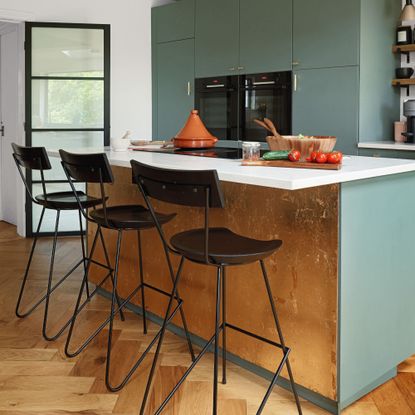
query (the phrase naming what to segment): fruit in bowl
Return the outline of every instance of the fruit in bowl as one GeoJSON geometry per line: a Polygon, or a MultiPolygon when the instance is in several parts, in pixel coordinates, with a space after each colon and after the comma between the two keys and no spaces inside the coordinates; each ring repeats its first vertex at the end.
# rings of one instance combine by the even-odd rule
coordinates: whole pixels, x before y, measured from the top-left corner
{"type": "Polygon", "coordinates": [[[337,138],[333,136],[307,136],[300,135],[296,136],[267,136],[267,142],[271,151],[288,150],[298,150],[301,154],[302,158],[300,159],[303,161],[310,157],[312,152],[319,152],[328,153],[332,152],[336,144],[337,138]]]}

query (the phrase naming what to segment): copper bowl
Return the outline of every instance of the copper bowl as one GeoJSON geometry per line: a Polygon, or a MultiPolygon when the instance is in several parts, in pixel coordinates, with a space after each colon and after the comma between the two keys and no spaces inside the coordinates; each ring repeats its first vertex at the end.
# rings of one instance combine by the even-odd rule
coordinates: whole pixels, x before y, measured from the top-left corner
{"type": "Polygon", "coordinates": [[[173,138],[173,141],[174,147],[181,148],[209,148],[214,147],[218,139],[213,137],[211,138],[192,139],[186,138],[173,138]]]}
{"type": "Polygon", "coordinates": [[[301,154],[301,159],[304,160],[309,157],[312,151],[321,151],[327,153],[333,151],[336,144],[337,138],[333,136],[304,136],[304,138],[299,138],[299,136],[282,136],[281,138],[273,136],[267,136],[267,142],[271,151],[290,150],[294,149],[299,151],[301,154]]]}

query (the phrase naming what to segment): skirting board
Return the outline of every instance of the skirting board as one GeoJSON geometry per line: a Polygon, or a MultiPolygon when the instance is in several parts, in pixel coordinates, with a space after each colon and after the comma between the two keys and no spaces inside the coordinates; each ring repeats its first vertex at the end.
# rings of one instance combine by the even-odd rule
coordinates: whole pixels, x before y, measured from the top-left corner
{"type": "MultiPolygon", "coordinates": [[[[340,414],[338,403],[299,385],[297,385],[297,391],[301,397],[323,409],[335,415],[340,414]]],[[[263,368],[253,364],[229,352],[228,351],[227,356],[229,361],[247,370],[252,373],[270,381],[275,374],[263,368]]],[[[193,334],[189,334],[193,345],[194,344],[202,348],[208,343],[202,338],[193,334]]],[[[185,339],[185,333],[182,328],[172,324],[169,324],[167,328],[173,333],[185,339]]],[[[156,315],[148,311],[146,311],[147,318],[160,326],[164,320],[156,315]]],[[[125,307],[134,313],[142,316],[142,308],[128,302],[125,307]]],[[[289,381],[280,377],[277,382],[279,386],[287,390],[291,390],[289,381]]],[[[106,298],[111,299],[111,294],[102,288],[98,288],[97,293],[106,298]]]]}

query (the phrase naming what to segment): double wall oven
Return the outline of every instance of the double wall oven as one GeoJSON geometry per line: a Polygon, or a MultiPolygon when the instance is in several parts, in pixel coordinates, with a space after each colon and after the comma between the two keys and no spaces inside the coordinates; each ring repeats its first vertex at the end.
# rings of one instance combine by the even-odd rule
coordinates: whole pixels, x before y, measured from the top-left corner
{"type": "Polygon", "coordinates": [[[274,122],[281,134],[290,135],[292,128],[292,89],[291,82],[292,76],[291,72],[279,72],[248,75],[238,75],[210,78],[196,79],[195,107],[199,112],[206,126],[212,134],[221,140],[232,141],[266,141],[266,131],[255,123],[254,120],[268,118],[274,122]]]}

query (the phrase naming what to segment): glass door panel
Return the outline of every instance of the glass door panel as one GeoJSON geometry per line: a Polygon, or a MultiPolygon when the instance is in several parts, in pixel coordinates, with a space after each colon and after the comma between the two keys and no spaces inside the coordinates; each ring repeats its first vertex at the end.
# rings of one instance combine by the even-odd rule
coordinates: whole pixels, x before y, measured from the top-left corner
{"type": "MultiPolygon", "coordinates": [[[[109,54],[110,30],[108,25],[59,24],[52,23],[26,23],[26,141],[28,146],[43,146],[49,149],[59,149],[74,150],[84,148],[100,148],[104,145],[109,145],[110,112],[109,107],[110,58],[109,54]]],[[[52,169],[45,172],[48,192],[70,191],[70,189],[58,158],[51,158],[52,169]]],[[[79,232],[79,223],[78,212],[61,212],[60,232],[75,233],[79,232]]],[[[27,213],[27,232],[30,236],[36,229],[41,210],[39,206],[30,203],[27,213]]],[[[54,229],[55,211],[46,211],[41,233],[51,233],[54,229]]],[[[42,193],[39,174],[35,172],[29,177],[34,195],[42,193]]],[[[77,184],[77,189],[85,191],[85,184],[77,184]]]]}

